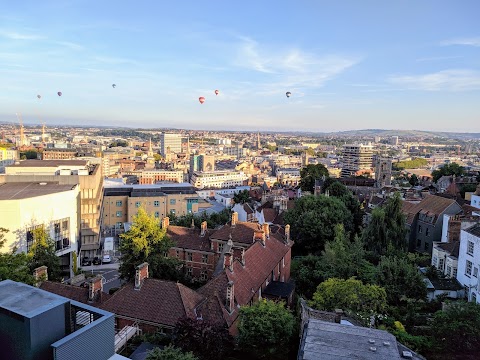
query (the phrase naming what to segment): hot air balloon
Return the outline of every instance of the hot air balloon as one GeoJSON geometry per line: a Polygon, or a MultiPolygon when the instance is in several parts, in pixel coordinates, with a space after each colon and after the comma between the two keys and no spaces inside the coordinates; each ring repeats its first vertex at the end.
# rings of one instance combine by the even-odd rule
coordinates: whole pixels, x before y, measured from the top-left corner
{"type": "Polygon", "coordinates": [[[57,92],[58,97],[59,96],[62,96],[62,92],[57,92]]]}
{"type": "Polygon", "coordinates": [[[286,92],[287,99],[288,98],[291,96],[291,92],[286,92]]]}
{"type": "Polygon", "coordinates": [[[219,94],[219,90],[215,90],[215,95],[218,95],[219,94]]]}
{"type": "Polygon", "coordinates": [[[112,87],[115,88],[116,86],[116,84],[112,84],[112,87]]]}
{"type": "Polygon", "coordinates": [[[199,96],[199,101],[202,105],[205,101],[205,97],[201,96],[200,98],[199,96]]]}
{"type": "Polygon", "coordinates": [[[41,99],[41,95],[37,95],[37,98],[40,99],[41,99]]]}

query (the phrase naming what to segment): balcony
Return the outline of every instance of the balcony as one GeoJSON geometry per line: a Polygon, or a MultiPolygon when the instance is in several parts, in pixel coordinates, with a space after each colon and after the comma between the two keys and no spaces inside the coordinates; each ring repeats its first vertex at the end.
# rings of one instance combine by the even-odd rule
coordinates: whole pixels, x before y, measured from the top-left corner
{"type": "Polygon", "coordinates": [[[70,249],[71,245],[70,241],[68,238],[65,238],[61,239],[56,239],[55,242],[55,251],[58,252],[68,249],[70,249]]]}

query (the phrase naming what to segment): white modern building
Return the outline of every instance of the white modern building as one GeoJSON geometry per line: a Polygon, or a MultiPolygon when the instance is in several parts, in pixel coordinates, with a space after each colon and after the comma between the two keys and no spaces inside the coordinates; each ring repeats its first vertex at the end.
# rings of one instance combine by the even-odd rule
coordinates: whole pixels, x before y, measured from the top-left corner
{"type": "Polygon", "coordinates": [[[479,279],[480,257],[480,224],[477,224],[465,230],[461,230],[458,263],[457,279],[464,287],[469,301],[473,301],[480,304],[480,288],[479,279]]]}
{"type": "Polygon", "coordinates": [[[182,136],[181,134],[169,133],[161,133],[160,136],[160,152],[162,156],[166,156],[167,152],[174,153],[181,153],[182,151],[182,136]]]}
{"type": "Polygon", "coordinates": [[[343,146],[342,153],[342,167],[341,176],[342,178],[349,177],[354,177],[359,170],[370,169],[372,168],[373,156],[373,146],[370,144],[347,144],[343,146]]]}
{"type": "Polygon", "coordinates": [[[248,176],[244,172],[221,171],[214,172],[193,172],[190,182],[192,185],[198,189],[211,188],[225,188],[234,187],[242,185],[248,180],[248,176]]]}
{"type": "Polygon", "coordinates": [[[68,271],[71,267],[72,261],[71,256],[73,251],[76,251],[78,246],[80,210],[80,185],[60,185],[56,182],[13,182],[0,184],[0,227],[9,230],[5,235],[6,244],[0,251],[8,252],[15,248],[20,252],[28,252],[33,244],[33,230],[39,227],[46,229],[55,243],[56,254],[61,258],[61,264],[64,270],[68,271]]]}

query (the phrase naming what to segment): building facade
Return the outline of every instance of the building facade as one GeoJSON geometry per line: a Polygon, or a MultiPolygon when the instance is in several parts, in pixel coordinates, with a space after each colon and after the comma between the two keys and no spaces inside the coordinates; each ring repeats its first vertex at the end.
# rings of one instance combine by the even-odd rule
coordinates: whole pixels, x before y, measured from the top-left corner
{"type": "Polygon", "coordinates": [[[458,261],[458,266],[457,279],[464,287],[466,295],[469,301],[480,303],[480,286],[479,279],[480,257],[480,224],[477,224],[467,229],[461,231],[458,261]]]}
{"type": "Polygon", "coordinates": [[[215,172],[193,172],[190,182],[192,185],[198,189],[211,188],[226,188],[238,186],[245,185],[249,177],[242,172],[224,171],[219,171],[215,172]]]}
{"type": "Polygon", "coordinates": [[[168,153],[177,153],[177,154],[182,152],[182,135],[180,134],[168,133],[161,133],[160,136],[160,151],[161,155],[165,157],[168,153]]]}
{"type": "Polygon", "coordinates": [[[184,174],[182,170],[163,170],[157,169],[155,170],[145,170],[137,172],[134,172],[138,179],[139,184],[155,184],[159,182],[174,182],[179,183],[183,182],[184,178],[184,174]]]}
{"type": "Polygon", "coordinates": [[[373,146],[369,144],[347,144],[343,146],[342,153],[342,166],[341,177],[344,178],[351,177],[355,177],[358,171],[372,168],[373,146]]]}

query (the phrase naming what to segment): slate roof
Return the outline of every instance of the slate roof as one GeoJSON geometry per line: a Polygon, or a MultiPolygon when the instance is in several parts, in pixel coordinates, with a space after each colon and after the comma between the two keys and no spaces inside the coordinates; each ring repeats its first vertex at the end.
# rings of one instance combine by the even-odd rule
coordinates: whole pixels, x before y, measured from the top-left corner
{"type": "Polygon", "coordinates": [[[294,287],[293,283],[288,282],[274,281],[273,281],[269,283],[269,285],[263,290],[262,294],[266,296],[268,295],[272,297],[281,298],[285,298],[289,296],[293,292],[294,288],[294,287]]]}
{"type": "Polygon", "coordinates": [[[135,289],[134,283],[130,283],[126,285],[113,294],[111,298],[102,304],[101,308],[121,316],[142,320],[173,327],[181,317],[187,315],[192,316],[194,313],[193,307],[204,299],[201,295],[179,283],[150,278],[146,278],[139,290],[135,289]]]}
{"type": "Polygon", "coordinates": [[[253,240],[254,231],[259,229],[260,227],[259,223],[249,222],[239,222],[234,226],[231,225],[231,222],[218,229],[214,234],[210,236],[210,239],[228,241],[230,234],[231,234],[233,243],[237,243],[252,244],[253,240]]]}
{"type": "Polygon", "coordinates": [[[417,204],[410,203],[403,200],[402,206],[402,210],[407,217],[406,222],[410,225],[412,224],[416,214],[418,213],[422,213],[427,215],[434,216],[434,223],[440,215],[450,206],[457,202],[453,199],[450,199],[439,196],[433,195],[425,195],[427,196],[417,204]]]}
{"type": "Polygon", "coordinates": [[[176,247],[188,249],[196,250],[200,251],[213,252],[210,247],[210,243],[209,238],[214,232],[213,230],[207,229],[205,236],[200,236],[201,232],[199,228],[191,228],[178,226],[174,226],[170,225],[167,229],[167,234],[174,242],[176,247]]]}
{"type": "Polygon", "coordinates": [[[435,244],[435,246],[439,247],[441,249],[450,254],[450,256],[454,256],[454,257],[458,258],[459,254],[459,241],[454,241],[456,242],[444,242],[435,244]]]}
{"type": "Polygon", "coordinates": [[[476,224],[472,226],[465,230],[466,231],[471,234],[477,237],[480,237],[480,224],[476,224]]]}

